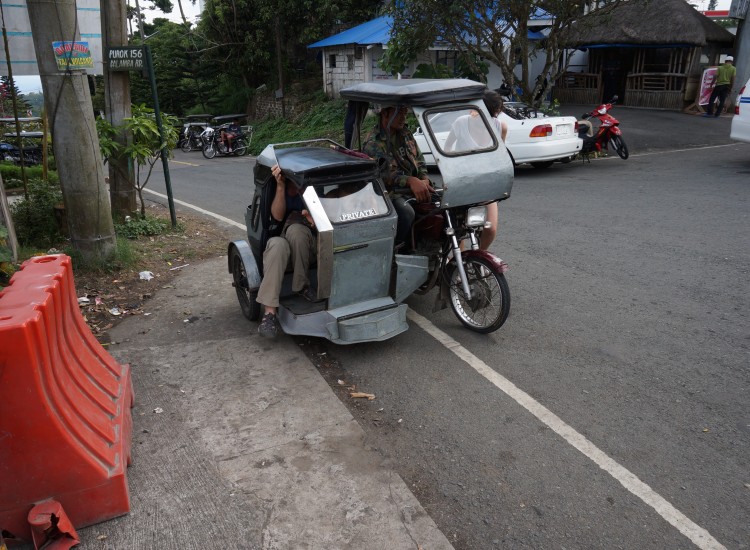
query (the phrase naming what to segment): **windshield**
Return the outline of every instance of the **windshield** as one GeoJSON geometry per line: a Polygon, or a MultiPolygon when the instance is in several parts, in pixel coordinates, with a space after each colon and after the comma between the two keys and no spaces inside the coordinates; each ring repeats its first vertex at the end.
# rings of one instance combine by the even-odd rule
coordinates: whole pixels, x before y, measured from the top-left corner
{"type": "Polygon", "coordinates": [[[388,213],[388,207],[383,196],[378,192],[379,186],[374,185],[373,181],[364,181],[322,186],[322,188],[315,186],[321,203],[330,221],[335,224],[348,222],[366,218],[384,215],[388,213]]]}
{"type": "Polygon", "coordinates": [[[491,126],[495,121],[487,121],[484,115],[478,110],[467,108],[458,110],[442,111],[433,110],[425,114],[427,128],[441,152],[449,157],[473,152],[494,150],[498,145],[497,137],[491,126]]]}

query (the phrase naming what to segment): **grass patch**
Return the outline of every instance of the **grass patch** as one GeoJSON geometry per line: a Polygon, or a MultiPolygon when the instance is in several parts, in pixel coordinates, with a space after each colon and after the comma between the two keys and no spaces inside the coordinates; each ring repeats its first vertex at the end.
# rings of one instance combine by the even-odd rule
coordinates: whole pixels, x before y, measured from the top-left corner
{"type": "Polygon", "coordinates": [[[254,124],[254,130],[250,154],[257,155],[270,143],[277,143],[299,141],[321,138],[327,138],[343,144],[344,138],[344,121],[347,103],[343,100],[332,100],[330,101],[316,102],[311,110],[294,120],[279,118],[273,118],[254,124]]]}

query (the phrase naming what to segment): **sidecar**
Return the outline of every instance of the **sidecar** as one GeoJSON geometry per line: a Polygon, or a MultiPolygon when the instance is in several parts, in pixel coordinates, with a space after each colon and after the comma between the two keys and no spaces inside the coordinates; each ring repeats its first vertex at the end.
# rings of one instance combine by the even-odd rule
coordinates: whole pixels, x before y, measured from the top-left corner
{"type": "Polygon", "coordinates": [[[380,164],[357,151],[364,138],[361,126],[370,105],[407,105],[412,109],[430,142],[440,173],[435,178],[441,186],[443,203],[457,205],[495,202],[510,197],[514,166],[500,139],[493,139],[492,145],[476,150],[445,151],[437,141],[429,121],[478,111],[489,129],[489,116],[482,100],[486,85],[466,80],[431,80],[413,79],[364,83],[342,90],[341,96],[349,100],[346,146],[326,139],[268,145],[257,159],[252,186],[252,197],[244,212],[248,239],[231,242],[228,248],[228,266],[243,314],[251,321],[259,321],[263,306],[255,300],[263,273],[263,252],[269,239],[282,233],[283,225],[272,218],[270,209],[277,187],[270,169],[277,163],[286,178],[296,184],[317,228],[316,253],[310,274],[311,288],[316,289],[318,302],[311,302],[291,290],[291,272],[285,273],[277,319],[286,334],[323,337],[339,345],[388,339],[407,330],[407,305],[403,302],[425,283],[430,272],[429,257],[417,254],[400,254],[394,251],[397,215],[383,181],[380,164]]]}

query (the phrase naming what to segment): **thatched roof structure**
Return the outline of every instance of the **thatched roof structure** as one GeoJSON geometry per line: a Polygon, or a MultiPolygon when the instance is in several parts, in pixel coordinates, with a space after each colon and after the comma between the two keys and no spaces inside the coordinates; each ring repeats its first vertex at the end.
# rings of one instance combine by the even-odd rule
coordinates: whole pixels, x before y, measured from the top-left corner
{"type": "Polygon", "coordinates": [[[605,14],[599,14],[595,11],[585,16],[571,26],[561,44],[567,47],[579,47],[589,45],[606,45],[629,44],[649,46],[664,45],[677,45],[704,46],[709,43],[721,46],[732,46],[735,37],[729,32],[697,11],[684,0],[626,0],[605,14]]]}

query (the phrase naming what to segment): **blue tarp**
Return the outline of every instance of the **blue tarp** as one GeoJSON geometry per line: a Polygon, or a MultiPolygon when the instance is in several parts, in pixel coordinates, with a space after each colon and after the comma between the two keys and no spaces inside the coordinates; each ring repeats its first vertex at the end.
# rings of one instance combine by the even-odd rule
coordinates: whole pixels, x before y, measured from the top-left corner
{"type": "MultiPolygon", "coordinates": [[[[375,19],[359,25],[335,35],[329,37],[309,45],[308,48],[319,48],[335,46],[340,46],[352,44],[362,45],[381,44],[383,45],[388,43],[390,39],[390,34],[393,23],[392,16],[382,16],[375,19]]],[[[528,31],[528,36],[529,40],[543,40],[546,36],[540,32],[528,31]]],[[[542,15],[538,12],[537,16],[542,15]]]]}

